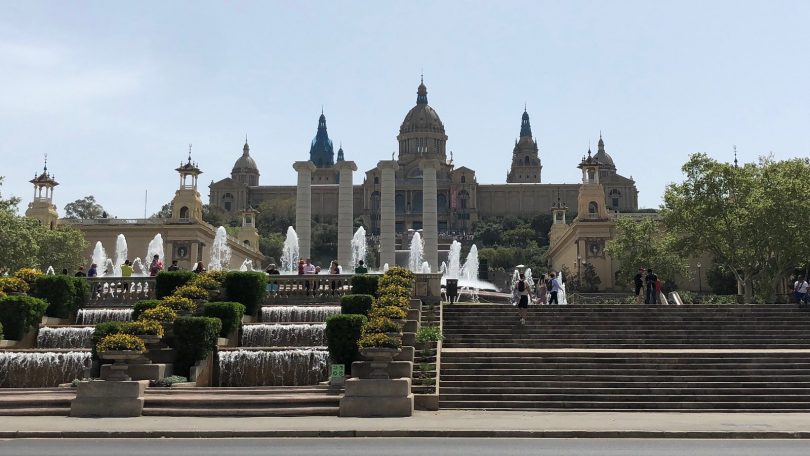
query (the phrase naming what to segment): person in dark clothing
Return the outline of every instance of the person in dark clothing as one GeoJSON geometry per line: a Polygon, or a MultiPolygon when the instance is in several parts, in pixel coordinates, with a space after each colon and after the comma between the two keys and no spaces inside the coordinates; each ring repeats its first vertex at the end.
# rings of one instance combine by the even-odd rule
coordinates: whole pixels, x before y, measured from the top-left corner
{"type": "Polygon", "coordinates": [[[646,297],[645,303],[650,304],[657,304],[656,285],[658,278],[651,268],[647,268],[647,274],[645,280],[647,289],[646,290],[646,297]]]}
{"type": "Polygon", "coordinates": [[[178,261],[177,260],[173,260],[171,264],[168,268],[167,270],[170,271],[179,271],[178,261]]]}
{"type": "Polygon", "coordinates": [[[646,270],[644,268],[640,268],[638,274],[636,274],[634,278],[634,282],[636,301],[637,304],[641,304],[643,298],[641,292],[643,288],[644,282],[643,278],[643,274],[646,270]]]}
{"type": "Polygon", "coordinates": [[[86,277],[87,275],[84,270],[84,268],[80,266],[78,269],[78,271],[73,275],[76,277],[86,277]]]}

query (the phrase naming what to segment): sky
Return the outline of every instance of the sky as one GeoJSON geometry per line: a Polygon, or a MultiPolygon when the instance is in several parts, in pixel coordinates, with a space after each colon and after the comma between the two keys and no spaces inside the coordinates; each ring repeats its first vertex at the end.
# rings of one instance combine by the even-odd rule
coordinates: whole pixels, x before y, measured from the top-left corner
{"type": "Polygon", "coordinates": [[[810,1],[407,1],[167,1],[3,1],[0,16],[0,176],[6,176],[0,193],[22,197],[24,207],[32,198],[31,179],[48,156],[48,168],[60,183],[53,198],[62,216],[67,203],[91,194],[115,217],[136,218],[152,214],[172,198],[180,180],[174,170],[187,156],[190,143],[194,159],[203,170],[201,195],[207,202],[208,184],[228,176],[248,134],[251,154],[259,165],[262,185],[294,185],[293,161],[306,160],[322,107],[331,139],[365,172],[397,149],[396,136],[404,116],[415,103],[420,74],[424,74],[429,103],[442,118],[456,165],[476,169],[479,183],[504,183],[525,102],[540,151],[544,183],[576,183],[580,175],[576,165],[591,146],[595,151],[600,132],[620,174],[636,179],[640,207],[659,207],[666,184],[683,180],[680,168],[691,153],[704,152],[719,160],[732,161],[734,145],[743,163],[771,153],[777,159],[810,156],[810,1]]]}

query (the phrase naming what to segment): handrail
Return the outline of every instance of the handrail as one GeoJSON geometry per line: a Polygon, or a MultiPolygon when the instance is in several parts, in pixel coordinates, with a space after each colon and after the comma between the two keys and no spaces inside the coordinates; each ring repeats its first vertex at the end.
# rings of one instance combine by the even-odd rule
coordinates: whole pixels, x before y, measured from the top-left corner
{"type": "Polygon", "coordinates": [[[90,286],[90,296],[87,303],[89,305],[127,305],[138,300],[155,299],[155,277],[136,276],[126,277],[116,277],[109,276],[105,277],[98,277],[86,278],[90,286]]]}

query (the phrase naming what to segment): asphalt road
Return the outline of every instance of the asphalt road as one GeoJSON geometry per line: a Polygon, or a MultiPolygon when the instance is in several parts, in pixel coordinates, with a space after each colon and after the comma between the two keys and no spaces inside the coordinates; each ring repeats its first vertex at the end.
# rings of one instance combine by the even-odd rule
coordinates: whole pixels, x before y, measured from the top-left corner
{"type": "Polygon", "coordinates": [[[291,438],[287,439],[23,439],[0,441],[0,456],[130,456],[238,456],[271,455],[330,456],[342,455],[397,456],[430,455],[453,456],[506,455],[603,456],[634,455],[660,456],[681,455],[741,456],[770,454],[782,456],[805,455],[810,454],[810,441],[794,440],[738,440],[644,439],[540,439],[414,438],[328,438],[322,439],[291,438]]]}

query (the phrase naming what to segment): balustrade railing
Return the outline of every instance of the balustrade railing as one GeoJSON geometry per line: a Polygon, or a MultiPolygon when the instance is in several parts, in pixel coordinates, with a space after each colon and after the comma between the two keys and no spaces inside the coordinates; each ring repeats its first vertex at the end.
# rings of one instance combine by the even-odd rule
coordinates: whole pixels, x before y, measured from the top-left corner
{"type": "Polygon", "coordinates": [[[268,276],[267,295],[268,300],[295,298],[318,298],[337,301],[341,296],[352,293],[351,274],[342,274],[336,275],[324,274],[316,275],[274,275],[268,276]]]}
{"type": "Polygon", "coordinates": [[[151,299],[155,299],[155,277],[134,277],[99,277],[87,278],[90,288],[90,297],[88,302],[89,306],[98,305],[112,306],[117,305],[127,305],[138,300],[151,299]]]}

